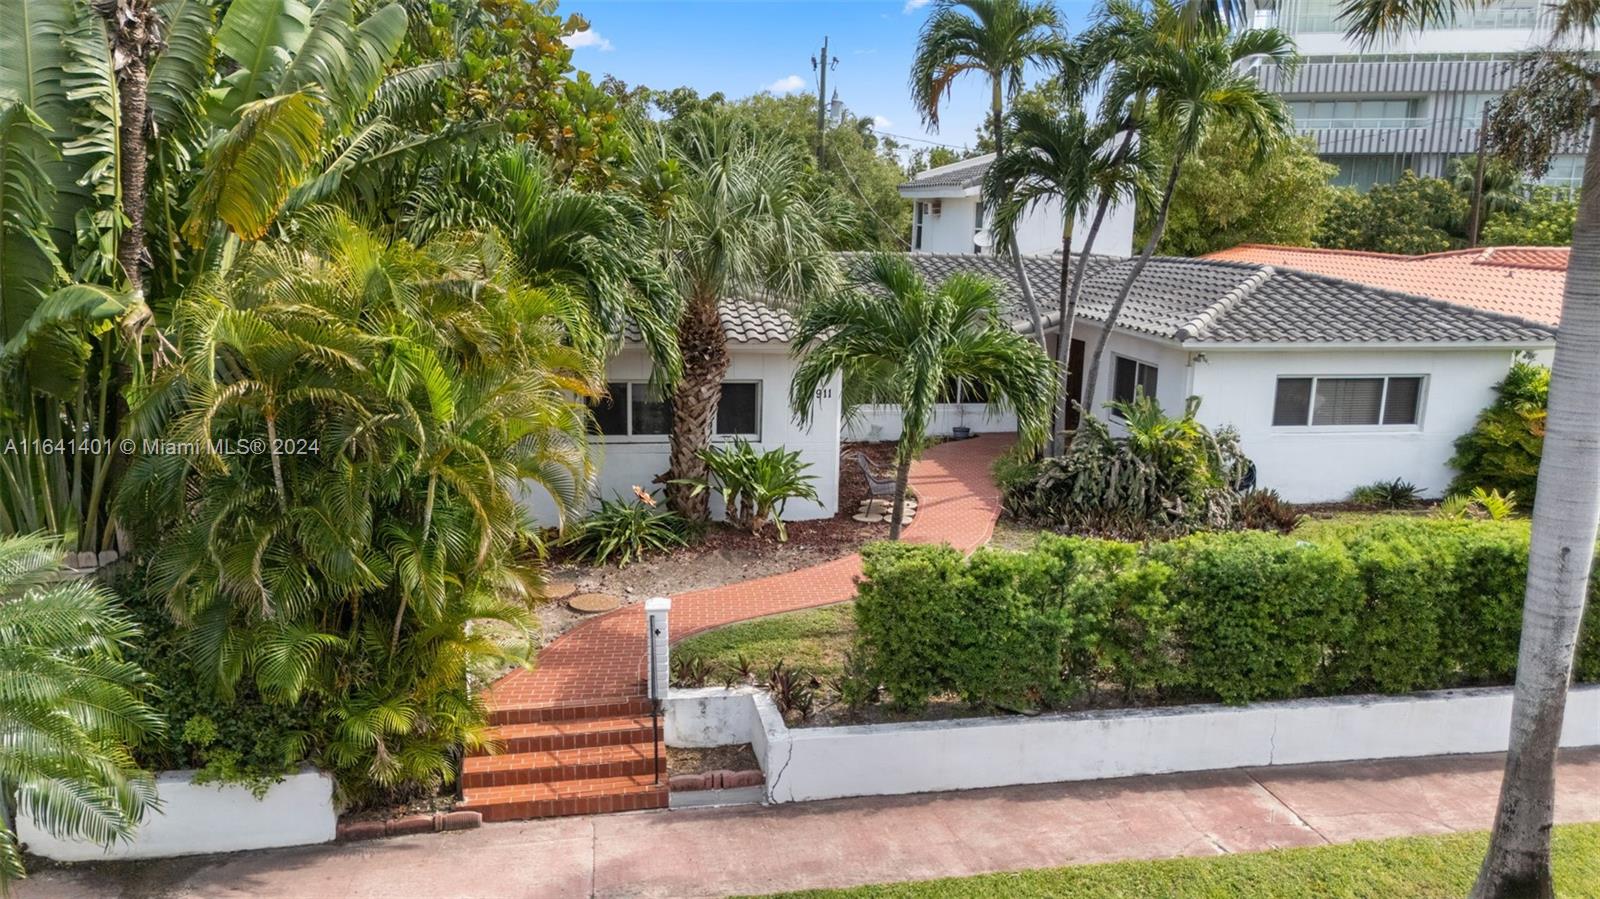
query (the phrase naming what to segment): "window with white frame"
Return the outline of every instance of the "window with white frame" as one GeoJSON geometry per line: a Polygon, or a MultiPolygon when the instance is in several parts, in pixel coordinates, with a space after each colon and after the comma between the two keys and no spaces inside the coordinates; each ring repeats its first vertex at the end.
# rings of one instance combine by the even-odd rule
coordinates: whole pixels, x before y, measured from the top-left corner
{"type": "Polygon", "coordinates": [[[1128,357],[1114,356],[1112,400],[1122,403],[1129,403],[1141,396],[1152,398],[1156,397],[1158,378],[1158,367],[1128,357]]]}
{"type": "Polygon", "coordinates": [[[914,205],[914,219],[912,241],[912,250],[921,250],[923,243],[924,219],[928,204],[918,200],[914,205]]]}
{"type": "MultiPolygon", "coordinates": [[[[665,436],[671,433],[673,422],[672,400],[647,382],[608,382],[606,396],[590,404],[596,431],[604,436],[665,436]]],[[[727,381],[722,384],[716,419],[715,436],[760,439],[760,381],[727,381]]]]}
{"type": "Polygon", "coordinates": [[[1273,416],[1273,426],[1414,426],[1419,423],[1424,381],[1421,376],[1281,377],[1277,380],[1273,416]]]}

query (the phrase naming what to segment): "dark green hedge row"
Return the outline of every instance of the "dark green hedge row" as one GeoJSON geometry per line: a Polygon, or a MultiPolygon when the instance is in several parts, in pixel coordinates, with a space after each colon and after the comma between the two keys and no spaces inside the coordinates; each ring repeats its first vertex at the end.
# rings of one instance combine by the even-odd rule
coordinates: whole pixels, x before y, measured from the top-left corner
{"type": "MultiPolygon", "coordinates": [[[[1362,692],[1400,692],[1472,684],[1510,683],[1515,671],[1528,540],[1527,523],[1399,519],[1306,540],[1261,532],[1206,533],[1148,546],[1045,534],[1029,552],[981,550],[968,559],[946,547],[881,544],[868,548],[856,609],[860,657],[898,705],[918,708],[932,696],[953,693],[972,703],[1002,708],[1049,707],[1089,691],[1117,688],[1131,695],[1229,702],[1362,692]]],[[[1579,653],[1579,679],[1600,679],[1600,614],[1591,609],[1579,653]]]]}

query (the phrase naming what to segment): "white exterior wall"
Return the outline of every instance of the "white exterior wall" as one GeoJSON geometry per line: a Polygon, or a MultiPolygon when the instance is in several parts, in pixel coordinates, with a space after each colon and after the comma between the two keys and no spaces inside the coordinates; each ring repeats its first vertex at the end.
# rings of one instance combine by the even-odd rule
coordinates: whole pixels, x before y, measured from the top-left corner
{"type": "Polygon", "coordinates": [[[69,862],[166,857],[302,845],[329,842],[336,837],[337,818],[332,801],[333,780],[328,774],[310,770],[290,775],[274,786],[258,801],[246,787],[231,785],[199,785],[192,783],[193,771],[164,772],[157,777],[157,790],[162,808],[146,816],[130,841],[120,842],[108,850],[94,843],[60,839],[41,829],[26,813],[18,816],[18,836],[32,853],[50,859],[69,862]]]}
{"type": "MultiPolygon", "coordinates": [[[[926,204],[930,210],[935,199],[939,200],[940,214],[927,213],[923,218],[922,244],[913,252],[968,254],[974,253],[978,204],[982,201],[977,192],[952,196],[939,196],[908,193],[912,203],[926,204]]],[[[1060,253],[1064,216],[1059,200],[1049,200],[1027,211],[1016,229],[1020,253],[1028,255],[1060,253]]],[[[913,206],[913,241],[916,226],[913,206]]],[[[987,254],[995,251],[991,248],[982,251],[987,254]]]]}
{"type": "MultiPolygon", "coordinates": [[[[1101,362],[1093,411],[1098,416],[1111,422],[1113,430],[1117,430],[1117,420],[1110,417],[1105,405],[1111,401],[1114,387],[1115,360],[1119,356],[1157,366],[1157,387],[1155,399],[1169,415],[1180,415],[1189,394],[1189,354],[1173,343],[1146,337],[1115,329],[1107,343],[1101,362]]],[[[1103,328],[1094,323],[1079,321],[1073,331],[1073,339],[1083,341],[1085,366],[1091,363],[1095,347],[1103,328]]]]}
{"type": "MultiPolygon", "coordinates": [[[[805,520],[832,517],[837,510],[841,424],[840,383],[837,377],[824,389],[827,394],[816,403],[810,424],[801,428],[789,409],[789,391],[797,363],[786,344],[762,345],[731,344],[727,381],[760,381],[760,439],[751,442],[759,451],[781,447],[800,451],[822,502],[790,501],[784,512],[784,520],[805,520]]],[[[594,438],[590,444],[597,477],[591,505],[598,505],[599,499],[631,498],[634,485],[651,492],[661,487],[654,479],[669,468],[669,439],[667,435],[594,438]]],[[[652,364],[642,349],[628,347],[610,361],[607,368],[608,381],[649,381],[652,364]]],[[[557,524],[556,505],[544,491],[531,488],[524,493],[523,504],[537,523],[549,525],[557,524]]],[[[712,510],[719,518],[722,513],[720,499],[713,493],[712,510]]]]}
{"type": "Polygon", "coordinates": [[[1240,431],[1243,451],[1258,466],[1258,485],[1277,490],[1291,503],[1344,500],[1355,486],[1402,477],[1430,496],[1440,496],[1454,475],[1448,464],[1455,440],[1471,428],[1479,412],[1493,400],[1493,386],[1503,378],[1515,355],[1512,350],[1428,349],[1346,350],[1289,349],[1255,351],[1205,348],[1205,359],[1192,365],[1192,391],[1204,398],[1198,417],[1211,428],[1230,424],[1240,431]],[[1272,418],[1278,376],[1420,375],[1425,378],[1418,426],[1348,427],[1273,427],[1272,418]]]}
{"type": "MultiPolygon", "coordinates": [[[[890,795],[1248,767],[1504,751],[1508,741],[1512,690],[1504,687],[1443,691],[1394,696],[1359,696],[1260,703],[1237,707],[1203,705],[838,727],[789,728],[765,691],[673,690],[667,699],[668,745],[752,745],[766,777],[769,803],[873,795],[890,795]],[[692,732],[697,742],[678,744],[673,737],[692,732]],[[730,714],[727,703],[747,705],[744,711],[730,714]]],[[[1600,746],[1600,685],[1574,687],[1560,738],[1564,747],[1600,746]]]]}

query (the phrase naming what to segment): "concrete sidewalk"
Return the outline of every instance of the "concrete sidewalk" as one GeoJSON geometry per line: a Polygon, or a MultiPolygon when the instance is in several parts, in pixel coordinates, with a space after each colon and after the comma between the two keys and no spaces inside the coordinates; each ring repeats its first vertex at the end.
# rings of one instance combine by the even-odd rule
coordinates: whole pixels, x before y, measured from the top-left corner
{"type": "MultiPolygon", "coordinates": [[[[843,800],[762,808],[662,811],[487,825],[478,831],[232,855],[37,871],[19,891],[22,897],[456,897],[673,897],[712,896],[931,878],[1114,860],[1206,855],[1487,828],[1492,819],[1503,761],[1494,755],[1250,769],[887,798],[843,800]]],[[[1558,818],[1564,822],[1600,820],[1600,749],[1564,752],[1559,782],[1558,818]]]]}

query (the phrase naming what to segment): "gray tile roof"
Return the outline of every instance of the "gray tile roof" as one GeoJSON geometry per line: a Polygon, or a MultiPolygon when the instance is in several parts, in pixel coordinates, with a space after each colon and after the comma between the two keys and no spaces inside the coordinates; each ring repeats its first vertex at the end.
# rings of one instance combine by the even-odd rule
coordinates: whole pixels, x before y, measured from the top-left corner
{"type": "Polygon", "coordinates": [[[900,189],[920,189],[936,187],[949,187],[961,190],[978,186],[996,155],[991,153],[924,171],[914,176],[911,180],[900,185],[900,189]]]}
{"type": "MultiPolygon", "coordinates": [[[[787,310],[744,299],[726,299],[719,304],[722,327],[727,340],[734,343],[757,343],[788,342],[794,336],[796,323],[792,315],[787,310]]],[[[624,331],[625,341],[638,344],[643,339],[636,323],[630,320],[626,324],[624,331]]]]}
{"type": "MultiPolygon", "coordinates": [[[[1142,272],[1120,314],[1118,326],[1134,332],[1196,344],[1287,343],[1496,343],[1537,344],[1553,341],[1554,329],[1538,323],[1331,278],[1257,264],[1174,257],[1154,257],[1142,272]]],[[[935,284],[960,271],[993,277],[999,284],[1005,314],[1021,329],[1029,326],[1012,261],[996,256],[915,253],[906,256],[926,279],[935,284]]],[[[1103,322],[1134,260],[1091,256],[1079,309],[1082,319],[1103,322]]],[[[1053,325],[1062,256],[1024,256],[1027,275],[1049,323],[1053,325]]],[[[866,254],[842,253],[847,269],[860,273],[866,254]]]]}

